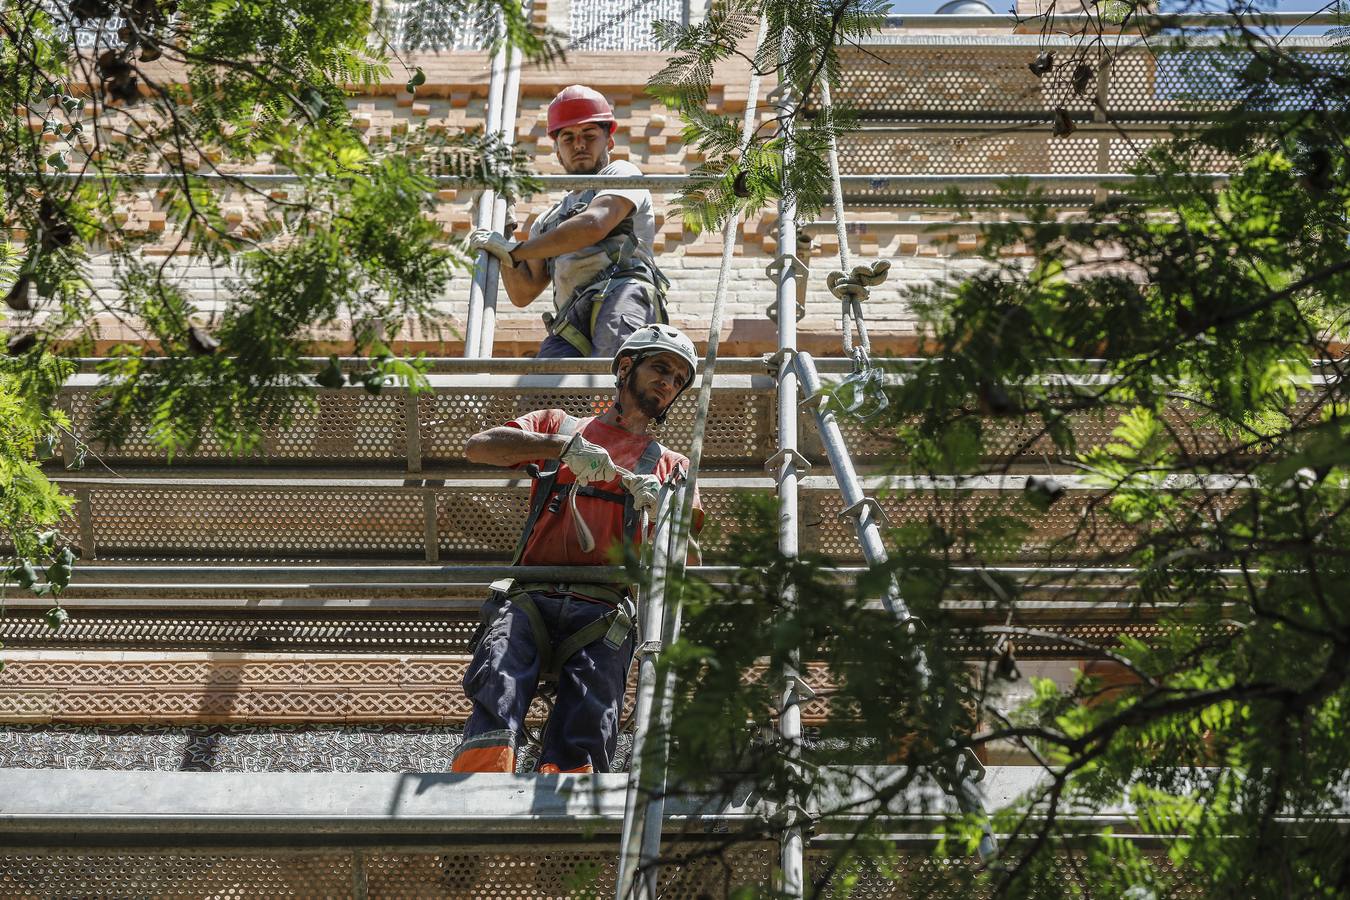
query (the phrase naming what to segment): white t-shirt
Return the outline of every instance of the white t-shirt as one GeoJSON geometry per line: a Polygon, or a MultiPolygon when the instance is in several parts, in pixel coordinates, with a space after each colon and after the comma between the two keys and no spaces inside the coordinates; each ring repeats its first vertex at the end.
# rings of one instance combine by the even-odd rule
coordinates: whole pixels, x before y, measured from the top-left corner
{"type": "MultiPolygon", "coordinates": [[[[570,298],[575,290],[590,283],[611,263],[603,248],[592,246],[553,258],[552,263],[555,308],[570,298]]],[[[632,213],[633,233],[640,248],[649,256],[654,256],[655,224],[651,196],[647,190],[606,190],[597,191],[595,196],[616,195],[628,200],[635,206],[632,213]]],[[[642,174],[640,168],[628,161],[613,161],[596,174],[603,176],[636,176],[642,174]]],[[[559,215],[565,219],[580,201],[582,191],[574,191],[566,194],[559,204],[559,215]]],[[[546,215],[539,218],[531,226],[530,237],[537,236],[545,219],[552,217],[546,215]]]]}

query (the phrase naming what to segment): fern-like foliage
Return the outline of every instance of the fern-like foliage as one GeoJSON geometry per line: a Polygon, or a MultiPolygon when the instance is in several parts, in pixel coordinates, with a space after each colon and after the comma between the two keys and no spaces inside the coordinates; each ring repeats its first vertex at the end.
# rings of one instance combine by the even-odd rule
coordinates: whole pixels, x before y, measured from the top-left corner
{"type": "Polygon", "coordinates": [[[864,37],[879,28],[889,5],[878,0],[847,0],[818,4],[732,0],[714,3],[704,21],[688,25],[666,22],[657,24],[656,37],[671,55],[666,66],[651,79],[648,92],[681,113],[686,124],[684,139],[708,159],[692,173],[695,180],[676,201],[687,225],[695,230],[715,227],[738,210],[752,211],[781,196],[794,201],[805,219],[829,201],[831,187],[825,153],[831,141],[854,126],[855,118],[839,100],[827,107],[821,102],[823,81],[837,84],[841,76],[837,46],[864,37]],[[733,67],[777,82],[773,94],[757,99],[756,126],[749,142],[742,146],[742,116],[712,110],[709,95],[715,70],[733,67]],[[755,42],[761,18],[767,21],[766,38],[756,51],[755,42]]]}

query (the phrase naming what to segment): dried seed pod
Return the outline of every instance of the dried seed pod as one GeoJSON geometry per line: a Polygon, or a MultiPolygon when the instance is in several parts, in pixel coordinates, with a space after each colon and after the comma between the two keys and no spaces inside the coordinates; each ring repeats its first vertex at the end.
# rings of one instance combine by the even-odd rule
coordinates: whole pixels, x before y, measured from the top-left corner
{"type": "Polygon", "coordinates": [[[748,186],[748,173],[745,169],[736,174],[733,180],[732,192],[737,197],[743,199],[747,199],[751,196],[748,186]]]}
{"type": "Polygon", "coordinates": [[[22,355],[35,347],[37,343],[37,335],[33,332],[24,332],[26,333],[15,334],[8,339],[6,347],[7,351],[10,356],[18,356],[22,355]]]}
{"type": "Polygon", "coordinates": [[[28,311],[32,309],[29,297],[29,290],[32,283],[31,276],[25,274],[18,277],[6,295],[5,301],[8,307],[16,311],[28,311]]]}
{"type": "Polygon", "coordinates": [[[1013,682],[1020,680],[1021,676],[1013,651],[1012,643],[1008,641],[995,666],[995,676],[1003,680],[1013,682]]]}
{"type": "Polygon", "coordinates": [[[1065,137],[1073,133],[1076,127],[1067,111],[1062,107],[1058,107],[1054,110],[1053,117],[1053,135],[1057,137],[1065,137]]]}
{"type": "Polygon", "coordinates": [[[96,62],[96,71],[103,80],[111,80],[121,78],[128,75],[132,72],[132,67],[120,50],[109,49],[100,54],[96,62]]]}
{"type": "Polygon", "coordinates": [[[92,19],[105,19],[111,17],[113,13],[113,5],[105,0],[72,0],[68,7],[71,13],[82,23],[92,19]]]}
{"type": "Polygon", "coordinates": [[[141,42],[140,61],[144,63],[152,62],[158,59],[162,56],[162,52],[158,45],[150,41],[146,40],[141,42]]]}
{"type": "Polygon", "coordinates": [[[1072,77],[1072,87],[1075,93],[1080,96],[1084,95],[1093,81],[1095,73],[1092,67],[1085,63],[1080,62],[1075,68],[1072,77]]]}
{"type": "Polygon", "coordinates": [[[1038,77],[1042,77],[1053,69],[1054,65],[1054,55],[1052,51],[1045,50],[1039,53],[1035,59],[1028,66],[1029,70],[1038,77]]]}
{"type": "Polygon", "coordinates": [[[1067,489],[1062,483],[1052,477],[1029,476],[1024,485],[1024,495],[1031,504],[1042,511],[1046,510],[1065,495],[1067,489]]]}
{"type": "Polygon", "coordinates": [[[110,99],[129,105],[135,104],[140,98],[138,79],[133,75],[107,82],[107,88],[110,99]]]}

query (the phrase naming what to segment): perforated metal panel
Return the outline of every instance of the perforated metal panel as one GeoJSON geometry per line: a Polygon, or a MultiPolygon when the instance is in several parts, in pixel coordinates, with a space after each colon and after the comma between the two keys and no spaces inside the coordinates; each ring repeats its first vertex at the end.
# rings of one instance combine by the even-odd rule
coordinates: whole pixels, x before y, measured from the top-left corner
{"type": "MultiPolygon", "coordinates": [[[[1099,90],[1095,79],[1082,96],[1071,89],[1073,65],[1063,65],[1073,55],[1069,39],[1027,37],[907,36],[892,37],[892,44],[841,50],[841,74],[836,94],[873,119],[961,118],[972,121],[1045,121],[1049,112],[1059,106],[1081,118],[1090,118],[1099,90]],[[1027,66],[1044,47],[1058,53],[1060,64],[1042,79],[1032,74],[1027,66]]],[[[1179,53],[1156,41],[1152,47],[1128,41],[1114,56],[1105,75],[1104,106],[1108,116],[1123,114],[1143,120],[1204,115],[1233,104],[1238,98],[1232,73],[1245,65],[1250,56],[1197,46],[1179,53]]],[[[1308,63],[1334,71],[1343,70],[1345,62],[1316,40],[1292,40],[1285,45],[1308,63]]],[[[1308,97],[1292,87],[1273,91],[1261,104],[1270,109],[1306,108],[1308,97]]]]}
{"type": "MultiPolygon", "coordinates": [[[[289,426],[268,431],[259,447],[243,459],[250,462],[348,461],[353,462],[402,462],[406,457],[405,396],[390,392],[374,396],[362,391],[318,391],[313,394],[315,408],[298,412],[289,426]]],[[[109,461],[163,461],[165,454],[143,426],[133,428],[125,442],[117,448],[96,445],[99,456],[109,461]]],[[[82,437],[91,435],[95,401],[89,391],[66,391],[62,400],[68,404],[73,427],[82,437]]],[[[179,463],[233,460],[211,434],[205,434],[200,448],[190,453],[178,454],[174,459],[179,463]]]]}
{"type": "MultiPolygon", "coordinates": [[[[258,449],[242,459],[227,454],[210,434],[194,452],[174,456],[177,465],[223,463],[310,465],[384,464],[402,468],[409,457],[407,396],[389,392],[376,396],[357,390],[315,392],[316,409],[298,413],[290,425],[269,429],[258,449]]],[[[416,400],[420,457],[430,464],[464,467],[463,450],[468,436],[536,409],[559,408],[579,417],[601,414],[611,404],[611,394],[591,388],[513,389],[469,383],[420,395],[416,400]]],[[[758,466],[773,453],[774,394],[767,382],[764,386],[714,389],[703,450],[708,464],[729,467],[758,466]]],[[[651,430],[667,446],[684,453],[691,444],[697,393],[689,390],[671,410],[666,423],[651,430]]],[[[93,446],[106,462],[165,463],[167,458],[144,428],[135,428],[120,447],[93,446]]],[[[63,396],[76,433],[91,440],[94,399],[88,390],[67,390],[63,396]]]]}
{"type": "Polygon", "coordinates": [[[840,139],[841,169],[853,174],[887,173],[920,175],[987,174],[1017,172],[1052,173],[1081,173],[1097,171],[1099,138],[1093,137],[1052,138],[1045,130],[1008,134],[1002,128],[992,127],[988,133],[979,133],[933,136],[909,133],[888,134],[871,132],[854,133],[840,139]]]}
{"type": "MultiPolygon", "coordinates": [[[[112,896],[213,897],[293,896],[307,898],[356,897],[358,889],[369,897],[522,900],[612,896],[617,870],[617,849],[606,842],[596,846],[541,847],[522,844],[508,848],[473,847],[436,853],[257,851],[250,852],[86,850],[0,854],[0,883],[8,897],[112,896]]],[[[881,865],[868,858],[837,861],[828,849],[807,850],[807,875],[826,897],[850,881],[850,897],[866,900],[905,900],[923,885],[933,889],[922,895],[937,900],[981,898],[991,894],[958,887],[945,875],[972,865],[968,859],[932,857],[927,849],[904,850],[881,865]]],[[[777,857],[777,846],[760,842],[713,846],[683,845],[664,850],[669,862],[663,869],[657,895],[670,900],[707,900],[729,896],[734,887],[768,886],[777,857]]],[[[1179,900],[1207,896],[1202,886],[1183,877],[1168,895],[1179,900]]],[[[1061,885],[1081,885],[1080,867],[1072,860],[1060,857],[1061,885]]],[[[1182,877],[1163,853],[1146,851],[1164,872],[1182,877]]]]}
{"type": "Polygon", "coordinates": [[[132,486],[91,490],[95,543],[102,554],[147,557],[184,555],[260,559],[303,555],[420,558],[424,555],[425,519],[421,494],[410,491],[304,488],[259,491],[219,489],[148,490],[132,486]]]}
{"type": "Polygon", "coordinates": [[[0,640],[6,647],[77,647],[85,649],[140,648],[163,651],[186,650],[390,652],[427,652],[467,655],[469,641],[477,624],[476,611],[447,615],[404,613],[394,616],[350,615],[328,612],[305,614],[270,615],[254,612],[237,615],[200,615],[170,612],[132,612],[100,613],[81,609],[78,600],[67,604],[75,612],[57,633],[48,628],[41,615],[12,613],[0,620],[0,640]]]}
{"type": "MultiPolygon", "coordinates": [[[[356,487],[340,482],[328,487],[253,489],[217,483],[168,488],[128,483],[90,489],[92,526],[99,558],[226,558],[239,560],[425,558],[429,508],[440,560],[491,563],[508,562],[523,525],[528,501],[528,480],[517,481],[469,480],[428,487],[377,486],[356,487]]],[[[1098,512],[1091,491],[1073,491],[1043,514],[1026,505],[1020,490],[981,489],[964,491],[942,489],[883,494],[877,498],[894,525],[934,522],[955,533],[985,517],[1026,515],[1033,529],[1024,545],[993,552],[992,559],[1050,556],[1068,561],[1126,548],[1143,535],[1098,512]]],[[[823,553],[842,563],[862,557],[851,521],[840,517],[843,501],[832,481],[820,480],[803,486],[800,517],[802,549],[823,553]]],[[[699,486],[709,528],[700,542],[710,563],[719,563],[730,538],[744,526],[739,499],[755,493],[772,495],[763,479],[707,478],[699,486]]],[[[1203,498],[1224,508],[1234,502],[1230,497],[1203,498]]]]}
{"type": "MultiPolygon", "coordinates": [[[[55,853],[11,853],[0,855],[0,883],[8,897],[110,896],[211,897],[290,896],[308,898],[338,898],[364,895],[383,898],[462,898],[466,900],[537,900],[614,895],[618,849],[607,841],[586,846],[537,847],[523,844],[505,848],[476,847],[437,853],[377,852],[315,852],[288,851],[225,853],[206,851],[74,851],[55,853]]],[[[777,857],[776,847],[761,842],[719,846],[677,845],[663,851],[671,861],[660,873],[658,893],[669,900],[698,900],[727,896],[734,885],[767,884],[777,857]]]]}
{"type": "Polygon", "coordinates": [[[105,852],[72,850],[58,853],[7,853],[0,857],[0,888],[6,896],[24,898],[149,896],[183,898],[217,897],[222,898],[281,896],[321,899],[352,896],[353,874],[352,855],[340,852],[311,854],[289,852],[215,853],[208,851],[133,851],[105,852]]]}

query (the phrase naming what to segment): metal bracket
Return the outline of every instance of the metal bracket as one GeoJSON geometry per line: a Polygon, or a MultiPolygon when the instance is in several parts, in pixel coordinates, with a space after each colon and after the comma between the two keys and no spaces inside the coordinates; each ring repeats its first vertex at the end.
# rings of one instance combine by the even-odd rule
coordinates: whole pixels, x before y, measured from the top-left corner
{"type": "MultiPolygon", "coordinates": [[[[777,285],[785,270],[795,276],[795,286],[796,318],[799,322],[805,315],[805,307],[809,269],[795,254],[784,254],[777,257],[765,267],[766,276],[777,285]]],[[[766,314],[771,321],[777,322],[777,300],[766,308],[766,314]]]]}
{"type": "Polygon", "coordinates": [[[829,405],[833,397],[831,390],[821,383],[819,390],[813,393],[805,395],[798,402],[798,407],[804,409],[808,408],[813,411],[820,410],[829,405]]]}
{"type": "Polygon", "coordinates": [[[811,463],[795,449],[784,448],[772,455],[765,463],[765,470],[771,474],[775,474],[780,465],[788,458],[801,469],[805,471],[811,469],[811,463]]]}
{"type": "Polygon", "coordinates": [[[784,347],[771,354],[764,354],[763,359],[766,370],[771,375],[777,376],[779,369],[785,361],[791,361],[797,352],[797,349],[784,347]]]}
{"type": "Polygon", "coordinates": [[[800,700],[805,700],[807,701],[815,699],[818,695],[800,675],[789,675],[786,679],[786,689],[797,694],[800,700]]]}
{"type": "Polygon", "coordinates": [[[965,747],[958,758],[956,769],[960,779],[968,778],[974,783],[980,783],[985,779],[987,772],[986,768],[980,761],[971,748],[965,747]]]}
{"type": "Polygon", "coordinates": [[[792,274],[801,278],[807,277],[809,273],[809,267],[799,258],[794,254],[781,254],[773,259],[766,267],[765,271],[767,277],[776,282],[785,266],[789,268],[792,274]]]}
{"type": "Polygon", "coordinates": [[[893,527],[888,515],[876,499],[869,497],[864,497],[856,503],[844,509],[837,515],[841,518],[851,518],[858,521],[861,526],[867,523],[862,519],[864,512],[869,513],[873,521],[879,521],[884,527],[889,528],[893,527]]]}
{"type": "MultiPolygon", "coordinates": [[[[773,302],[766,307],[765,313],[770,322],[778,323],[778,306],[777,302],[773,302]]],[[[795,317],[797,321],[801,321],[805,316],[805,308],[804,297],[799,297],[796,301],[796,312],[795,317]]]]}
{"type": "Polygon", "coordinates": [[[784,804],[766,819],[766,824],[775,829],[785,829],[799,827],[806,829],[812,829],[815,823],[815,818],[798,803],[793,802],[784,804]]]}

